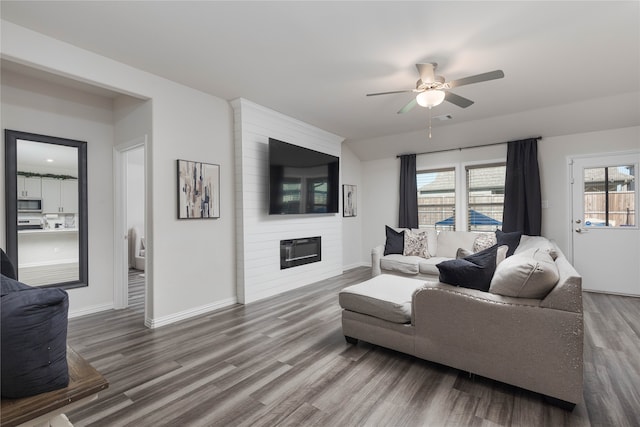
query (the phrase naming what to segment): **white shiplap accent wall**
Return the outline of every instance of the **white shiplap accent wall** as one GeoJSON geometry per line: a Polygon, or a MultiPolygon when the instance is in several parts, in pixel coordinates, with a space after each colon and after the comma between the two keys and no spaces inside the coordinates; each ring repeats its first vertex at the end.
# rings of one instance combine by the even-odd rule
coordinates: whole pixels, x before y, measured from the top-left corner
{"type": "Polygon", "coordinates": [[[272,138],[340,157],[343,138],[241,98],[230,102],[234,109],[235,123],[236,240],[237,256],[237,293],[239,302],[248,303],[306,285],[342,273],[342,214],[286,215],[280,216],[268,215],[268,138],[272,138]],[[322,261],[283,270],[280,269],[280,240],[322,236],[322,261]]]}

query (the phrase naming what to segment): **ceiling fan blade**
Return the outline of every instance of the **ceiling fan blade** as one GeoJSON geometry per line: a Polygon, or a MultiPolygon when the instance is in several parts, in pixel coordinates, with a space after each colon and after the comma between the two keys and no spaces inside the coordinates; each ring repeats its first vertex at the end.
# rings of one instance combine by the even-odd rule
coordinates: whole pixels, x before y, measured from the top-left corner
{"type": "Polygon", "coordinates": [[[468,99],[448,91],[446,91],[445,94],[445,100],[458,106],[462,108],[466,108],[473,104],[475,102],[468,99]]]}
{"type": "Polygon", "coordinates": [[[403,114],[413,109],[417,104],[416,98],[415,97],[410,101],[401,109],[396,113],[398,114],[403,114]]]}
{"type": "Polygon", "coordinates": [[[504,72],[501,70],[496,70],[489,72],[480,74],[464,78],[448,82],[447,84],[448,88],[452,88],[470,84],[482,82],[490,80],[499,79],[504,77],[504,72]]]}
{"type": "Polygon", "coordinates": [[[408,89],[410,90],[406,90],[392,91],[388,92],[374,93],[366,94],[366,96],[374,96],[383,95],[400,93],[413,92],[413,89],[408,89]]]}
{"type": "Polygon", "coordinates": [[[431,83],[435,82],[435,70],[437,66],[437,63],[422,63],[416,64],[421,80],[425,83],[431,83]]]}

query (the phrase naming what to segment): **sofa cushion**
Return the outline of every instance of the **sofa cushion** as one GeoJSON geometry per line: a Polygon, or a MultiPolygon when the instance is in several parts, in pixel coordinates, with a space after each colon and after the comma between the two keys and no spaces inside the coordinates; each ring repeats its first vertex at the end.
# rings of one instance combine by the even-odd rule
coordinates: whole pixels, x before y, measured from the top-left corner
{"type": "Polygon", "coordinates": [[[407,256],[396,254],[392,254],[381,257],[380,261],[380,268],[383,270],[393,271],[405,274],[417,274],[419,271],[419,263],[424,260],[424,258],[413,256],[407,256]]]}
{"type": "Polygon", "coordinates": [[[507,296],[541,299],[545,297],[557,283],[559,279],[558,269],[552,258],[547,252],[534,248],[509,257],[497,267],[489,289],[491,293],[507,296]]]}
{"type": "Polygon", "coordinates": [[[408,256],[418,256],[424,258],[430,258],[430,254],[428,250],[428,237],[426,232],[421,232],[417,230],[410,230],[405,232],[404,243],[404,248],[403,255],[408,256]]]}
{"type": "Polygon", "coordinates": [[[344,288],[339,293],[339,305],[344,309],[379,318],[390,322],[403,324],[411,322],[411,306],[413,293],[424,285],[424,281],[415,279],[383,274],[361,283],[344,288]]]}
{"type": "Polygon", "coordinates": [[[404,248],[404,231],[399,232],[388,226],[385,226],[386,239],[384,251],[384,255],[395,254],[403,254],[404,248]]]}
{"type": "Polygon", "coordinates": [[[428,259],[424,259],[420,260],[419,265],[419,273],[422,274],[432,275],[438,277],[439,275],[439,271],[436,265],[442,262],[450,260],[450,258],[438,257],[432,257],[428,259]]]}
{"type": "Polygon", "coordinates": [[[492,247],[466,257],[443,262],[437,265],[439,272],[439,280],[444,283],[484,291],[488,291],[496,266],[496,261],[498,246],[494,245],[492,247]]]}
{"type": "Polygon", "coordinates": [[[66,355],[68,296],[64,290],[56,288],[32,288],[2,275],[2,291],[0,317],[1,340],[0,355],[1,379],[1,393],[3,398],[21,398],[66,387],[69,379],[66,355]]]}
{"type": "Polygon", "coordinates": [[[442,231],[438,233],[437,244],[437,257],[456,258],[457,248],[462,248],[473,251],[473,245],[478,234],[473,232],[457,231],[442,231]]]}
{"type": "Polygon", "coordinates": [[[515,254],[519,254],[528,250],[538,248],[547,253],[552,257],[554,262],[558,255],[556,247],[546,238],[541,236],[536,236],[522,235],[519,244],[514,253],[515,254]]]}
{"type": "Polygon", "coordinates": [[[495,235],[496,233],[497,243],[499,245],[507,245],[509,248],[507,252],[507,257],[511,257],[519,244],[521,237],[522,233],[517,231],[518,232],[504,232],[501,230],[496,230],[495,235]]]}

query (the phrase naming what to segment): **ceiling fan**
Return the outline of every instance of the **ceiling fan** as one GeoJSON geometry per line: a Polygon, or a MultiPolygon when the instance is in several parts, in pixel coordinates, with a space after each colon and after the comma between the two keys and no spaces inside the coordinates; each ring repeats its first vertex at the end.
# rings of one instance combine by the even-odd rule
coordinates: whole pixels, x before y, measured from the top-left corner
{"type": "Polygon", "coordinates": [[[399,115],[407,112],[414,108],[417,104],[424,107],[431,108],[440,104],[445,100],[462,108],[466,108],[475,103],[468,99],[450,92],[449,89],[465,85],[503,78],[504,74],[502,70],[497,70],[446,82],[443,76],[436,76],[437,63],[421,63],[416,64],[420,77],[416,84],[416,88],[412,89],[368,94],[365,96],[374,96],[410,92],[417,93],[416,97],[407,103],[403,108],[398,111],[399,115]]]}

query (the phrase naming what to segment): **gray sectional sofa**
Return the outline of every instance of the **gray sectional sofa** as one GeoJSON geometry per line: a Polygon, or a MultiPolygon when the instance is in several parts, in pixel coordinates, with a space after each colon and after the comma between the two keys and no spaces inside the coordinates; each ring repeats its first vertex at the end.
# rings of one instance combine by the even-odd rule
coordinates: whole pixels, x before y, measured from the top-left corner
{"type": "MultiPolygon", "coordinates": [[[[583,314],[580,276],[555,244],[542,237],[523,236],[513,255],[496,266],[489,292],[423,279],[426,267],[419,265],[419,272],[404,278],[410,273],[386,269],[381,256],[378,265],[373,267],[374,278],[346,288],[340,292],[339,301],[342,308],[342,329],[348,342],[355,343],[360,340],[399,351],[536,392],[546,396],[561,406],[571,408],[582,400],[583,372],[583,314]],[[382,273],[392,272],[397,274],[376,274],[378,267],[382,273]]],[[[466,236],[446,236],[459,238],[456,242],[462,242],[466,236]]],[[[436,255],[451,255],[436,249],[436,255]]]]}

